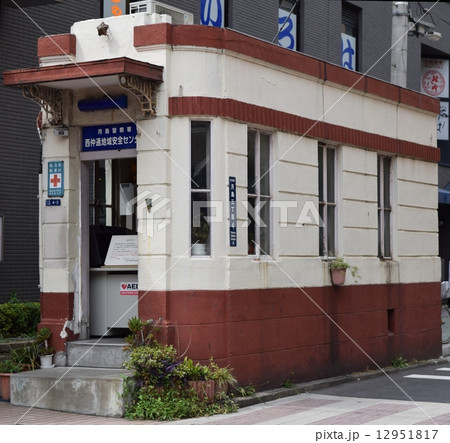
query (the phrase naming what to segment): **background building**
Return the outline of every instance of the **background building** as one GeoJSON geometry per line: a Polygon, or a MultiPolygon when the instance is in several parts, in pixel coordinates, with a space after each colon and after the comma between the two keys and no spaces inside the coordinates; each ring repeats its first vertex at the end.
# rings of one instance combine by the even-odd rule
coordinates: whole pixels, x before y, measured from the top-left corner
{"type": "MultiPolygon", "coordinates": [[[[2,246],[0,266],[0,302],[8,301],[12,291],[16,291],[21,300],[39,300],[39,202],[37,197],[39,193],[39,176],[41,169],[41,146],[36,124],[40,107],[30,100],[24,99],[21,91],[3,87],[3,78],[1,78],[0,91],[0,102],[2,106],[0,112],[0,216],[2,220],[1,242],[2,246]]],[[[23,10],[16,8],[11,0],[1,0],[0,7],[0,77],[3,71],[19,66],[35,66],[38,62],[36,51],[36,40],[43,35],[68,32],[74,21],[100,16],[100,2],[87,0],[43,0],[15,1],[23,10]]]]}

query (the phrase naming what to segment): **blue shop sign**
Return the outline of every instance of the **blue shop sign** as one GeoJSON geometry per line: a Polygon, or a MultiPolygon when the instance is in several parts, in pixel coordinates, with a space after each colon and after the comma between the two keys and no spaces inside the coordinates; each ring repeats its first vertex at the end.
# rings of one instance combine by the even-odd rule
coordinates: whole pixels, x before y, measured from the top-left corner
{"type": "Polygon", "coordinates": [[[104,125],[85,127],[82,128],[82,151],[88,151],[113,150],[126,149],[135,149],[137,146],[137,128],[134,122],[126,123],[108,125],[104,125]]]}

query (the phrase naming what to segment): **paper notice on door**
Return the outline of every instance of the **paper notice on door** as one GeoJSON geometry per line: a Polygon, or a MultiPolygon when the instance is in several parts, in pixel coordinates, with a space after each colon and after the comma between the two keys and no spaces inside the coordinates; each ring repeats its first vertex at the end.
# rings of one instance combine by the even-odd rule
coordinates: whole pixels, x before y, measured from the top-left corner
{"type": "Polygon", "coordinates": [[[120,235],[118,236],[112,236],[105,261],[105,266],[138,266],[138,256],[137,235],[120,235]]]}

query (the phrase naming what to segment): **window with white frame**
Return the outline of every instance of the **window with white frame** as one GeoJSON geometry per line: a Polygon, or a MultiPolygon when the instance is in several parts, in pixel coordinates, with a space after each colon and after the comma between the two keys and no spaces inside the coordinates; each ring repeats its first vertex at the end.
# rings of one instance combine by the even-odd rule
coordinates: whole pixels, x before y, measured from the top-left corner
{"type": "Polygon", "coordinates": [[[248,130],[248,161],[247,165],[248,179],[248,254],[258,256],[271,254],[271,213],[270,209],[271,201],[270,153],[271,138],[270,134],[265,133],[253,130],[248,130]]]}
{"type": "Polygon", "coordinates": [[[210,121],[192,121],[191,124],[191,246],[191,255],[210,255],[210,226],[208,222],[211,191],[210,185],[211,181],[210,138],[210,121]]]}
{"type": "Polygon", "coordinates": [[[378,184],[378,254],[380,258],[388,259],[392,257],[391,237],[392,219],[391,186],[391,158],[386,156],[378,156],[378,166],[377,170],[378,184]]]}
{"type": "Polygon", "coordinates": [[[336,246],[336,153],[335,149],[324,144],[319,144],[318,151],[319,181],[319,213],[321,221],[319,227],[319,255],[326,258],[335,256],[336,246]]]}

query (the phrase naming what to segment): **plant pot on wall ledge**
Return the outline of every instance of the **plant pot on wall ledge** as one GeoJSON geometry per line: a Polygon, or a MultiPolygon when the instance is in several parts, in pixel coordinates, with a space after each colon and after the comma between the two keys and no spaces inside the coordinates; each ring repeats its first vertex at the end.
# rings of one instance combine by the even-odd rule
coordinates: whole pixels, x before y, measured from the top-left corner
{"type": "Polygon", "coordinates": [[[346,273],[346,269],[333,269],[329,272],[331,272],[331,276],[332,284],[335,286],[340,286],[344,284],[345,282],[346,273]]]}
{"type": "Polygon", "coordinates": [[[339,257],[329,262],[329,269],[330,271],[332,284],[336,286],[342,286],[345,282],[346,273],[347,269],[349,269],[356,284],[360,278],[361,278],[359,274],[359,270],[357,266],[350,265],[349,263],[345,262],[343,258],[339,257]]]}

